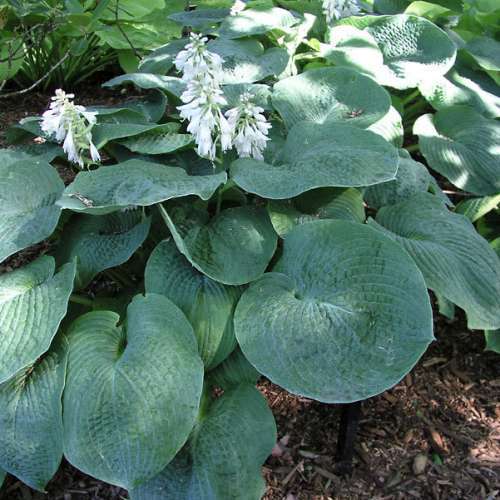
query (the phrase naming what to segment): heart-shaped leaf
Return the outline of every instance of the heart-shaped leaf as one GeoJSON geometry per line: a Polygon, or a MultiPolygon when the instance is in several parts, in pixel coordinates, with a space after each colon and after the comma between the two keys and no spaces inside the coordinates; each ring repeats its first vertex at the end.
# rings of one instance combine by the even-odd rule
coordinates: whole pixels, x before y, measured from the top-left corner
{"type": "Polygon", "coordinates": [[[159,208],[178,248],[194,267],[207,276],[218,282],[229,285],[242,285],[250,282],[260,277],[265,271],[276,249],[277,243],[277,237],[265,208],[239,207],[224,210],[212,219],[207,220],[197,214],[188,214],[185,209],[175,211],[170,214],[162,207],[159,208]]]}
{"type": "Polygon", "coordinates": [[[59,262],[67,262],[77,259],[77,271],[75,283],[77,288],[85,288],[97,274],[105,270],[122,264],[127,261],[146,239],[150,228],[151,222],[150,218],[143,219],[140,211],[129,210],[125,212],[118,212],[104,216],[78,215],[72,218],[70,224],[66,225],[57,250],[57,258],[59,262]]]}
{"type": "Polygon", "coordinates": [[[225,390],[236,387],[242,384],[249,384],[255,386],[261,375],[247,360],[238,346],[221,364],[207,374],[209,378],[209,382],[212,386],[219,387],[225,390]]]}
{"type": "Polygon", "coordinates": [[[225,172],[212,175],[189,176],[184,169],[140,160],[131,160],[118,164],[104,167],[91,171],[79,173],[74,181],[66,189],[60,203],[63,208],[69,208],[73,210],[95,214],[106,214],[132,205],[143,206],[148,206],[171,199],[192,195],[196,195],[205,200],[209,199],[218,187],[225,182],[227,177],[225,172]]]}
{"type": "Polygon", "coordinates": [[[276,441],[276,428],[273,416],[261,394],[252,386],[242,385],[236,388],[226,391],[222,397],[215,401],[195,428],[187,446],[172,463],[155,478],[130,492],[131,500],[158,500],[167,498],[171,500],[203,500],[224,499],[255,500],[261,498],[266,487],[261,475],[261,465],[269,455],[276,441]]]}
{"type": "Polygon", "coordinates": [[[34,363],[41,355],[47,351],[58,329],[60,322],[66,314],[69,297],[73,289],[73,282],[75,275],[75,264],[71,263],[64,266],[55,274],[55,260],[51,257],[43,256],[35,261],[23,267],[0,276],[0,383],[6,381],[20,370],[34,363]]]}
{"type": "Polygon", "coordinates": [[[435,115],[427,114],[418,118],[414,126],[414,134],[418,135],[420,148],[430,167],[443,175],[459,188],[480,195],[492,195],[500,192],[500,151],[498,147],[500,140],[500,123],[486,118],[467,106],[453,106],[437,112],[435,115]]]}
{"type": "Polygon", "coordinates": [[[323,124],[330,124],[334,122],[344,122],[364,128],[383,118],[389,111],[391,104],[389,93],[370,78],[359,73],[351,68],[322,68],[309,70],[299,75],[282,80],[275,85],[272,99],[273,105],[281,115],[288,129],[299,122],[306,121],[323,124]]]}
{"type": "Polygon", "coordinates": [[[33,158],[26,158],[22,160],[4,163],[0,163],[0,204],[1,208],[0,227],[0,262],[14,253],[22,249],[39,242],[51,235],[55,228],[59,219],[61,210],[56,204],[64,189],[64,185],[56,170],[46,162],[33,158]]]}
{"type": "Polygon", "coordinates": [[[330,403],[342,403],[365,399],[392,387],[412,368],[432,340],[432,312],[423,277],[407,253],[388,238],[365,225],[341,220],[321,220],[298,226],[285,237],[283,255],[271,273],[265,275],[250,286],[239,301],[235,315],[235,332],[243,353],[260,372],[290,392],[330,403]]]}
{"type": "Polygon", "coordinates": [[[66,340],[62,338],[55,341],[55,345],[33,365],[25,368],[8,381],[0,385],[0,466],[32,488],[43,492],[46,485],[58,469],[63,455],[62,428],[62,407],[61,400],[65,381],[66,367],[66,340]]]}
{"type": "Polygon", "coordinates": [[[383,229],[399,243],[413,258],[424,276],[427,286],[466,311],[469,329],[495,329],[500,327],[500,259],[485,240],[475,231],[474,227],[466,217],[450,212],[440,199],[428,193],[420,193],[398,204],[382,208],[376,216],[377,227],[383,229]]]}
{"type": "Polygon", "coordinates": [[[186,87],[186,83],[179,78],[148,73],[132,73],[116,77],[106,82],[101,86],[106,87],[111,87],[122,86],[127,84],[131,84],[143,89],[156,89],[161,90],[174,97],[179,99],[186,87]]]}
{"type": "Polygon", "coordinates": [[[171,461],[184,444],[195,422],[201,393],[203,377],[203,365],[197,353],[196,341],[191,327],[182,312],[165,297],[154,294],[136,297],[128,307],[126,324],[118,326],[119,316],[113,312],[103,311],[88,313],[74,322],[69,333],[70,344],[66,387],[64,393],[64,448],[66,458],[79,469],[101,480],[130,489],[154,477],[171,461]]]}
{"type": "Polygon", "coordinates": [[[214,281],[198,271],[190,263],[178,250],[173,240],[165,240],[158,245],[149,258],[145,272],[145,286],[146,292],[158,293],[166,296],[183,311],[193,327],[198,343],[199,352],[207,370],[214,368],[232,352],[236,344],[233,327],[233,313],[241,292],[240,287],[231,287],[214,281]]]}
{"type": "Polygon", "coordinates": [[[298,124],[290,131],[282,152],[281,163],[272,164],[252,159],[239,159],[231,164],[231,179],[244,190],[269,199],[284,199],[291,198],[315,188],[324,187],[355,187],[372,185],[394,179],[397,171],[398,163],[398,154],[396,149],[375,133],[344,124],[334,124],[324,125],[304,122],[298,124]]]}

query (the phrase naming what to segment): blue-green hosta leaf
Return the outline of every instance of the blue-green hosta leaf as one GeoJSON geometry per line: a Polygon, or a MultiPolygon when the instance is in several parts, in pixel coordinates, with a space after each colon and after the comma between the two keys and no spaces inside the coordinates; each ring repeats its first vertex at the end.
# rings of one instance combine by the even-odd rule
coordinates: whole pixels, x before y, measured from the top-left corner
{"type": "Polygon", "coordinates": [[[190,263],[178,250],[173,240],[165,240],[158,245],[149,258],[145,272],[145,288],[147,293],[158,293],[166,296],[183,311],[193,327],[198,343],[198,350],[207,370],[212,369],[229,355],[233,350],[236,344],[233,327],[233,317],[234,309],[241,293],[240,288],[227,286],[212,280],[194,268],[190,263]]]}
{"type": "Polygon", "coordinates": [[[244,93],[250,93],[252,96],[252,102],[261,107],[269,111],[272,110],[271,101],[271,90],[268,85],[260,84],[229,84],[223,86],[224,96],[226,98],[229,108],[237,107],[240,103],[240,96],[244,93]]]}
{"type": "Polygon", "coordinates": [[[400,150],[400,157],[398,171],[394,180],[368,187],[365,191],[364,198],[370,206],[377,209],[386,205],[392,205],[411,197],[415,194],[421,192],[427,192],[432,188],[436,188],[436,182],[427,169],[422,163],[413,160],[405,150],[400,150]]]}
{"type": "Polygon", "coordinates": [[[55,274],[55,260],[51,257],[43,256],[26,266],[0,276],[0,383],[7,380],[20,370],[35,362],[41,355],[47,351],[58,329],[60,322],[66,314],[69,297],[72,291],[75,274],[75,263],[67,264],[55,274]]]}
{"type": "Polygon", "coordinates": [[[248,361],[242,353],[240,348],[238,346],[224,361],[208,374],[210,384],[215,387],[219,387],[225,390],[239,386],[241,384],[249,384],[255,386],[261,375],[248,361]]]}
{"type": "Polygon", "coordinates": [[[353,188],[342,189],[336,188],[323,188],[307,192],[293,199],[281,201],[270,201],[267,206],[273,226],[276,232],[282,237],[297,225],[320,219],[343,219],[361,223],[365,221],[365,214],[362,195],[359,191],[353,188]]]}
{"type": "Polygon", "coordinates": [[[160,207],[161,212],[178,248],[194,267],[207,276],[218,282],[229,285],[242,285],[250,282],[260,277],[265,271],[276,249],[277,243],[277,237],[265,208],[243,207],[232,208],[224,210],[210,220],[200,219],[197,214],[193,215],[182,209],[168,213],[164,208],[160,207]]]}
{"type": "Polygon", "coordinates": [[[337,66],[343,66],[352,67],[358,71],[373,77],[383,68],[384,61],[382,53],[377,43],[371,34],[366,31],[347,25],[339,25],[329,29],[327,33],[328,44],[320,44],[320,55],[330,62],[337,66]]]}
{"type": "Polygon", "coordinates": [[[219,30],[220,38],[233,39],[248,37],[255,35],[261,35],[273,30],[286,30],[298,23],[300,19],[287,10],[279,8],[273,8],[269,9],[248,9],[234,16],[228,16],[223,22],[219,30]]]}
{"type": "Polygon", "coordinates": [[[215,401],[193,431],[188,444],[174,460],[155,478],[129,493],[132,500],[208,500],[220,499],[257,500],[261,498],[266,487],[261,475],[261,466],[270,453],[276,441],[276,428],[273,416],[261,394],[255,388],[248,385],[242,385],[225,392],[221,398],[215,401]]]}
{"type": "Polygon", "coordinates": [[[133,123],[123,122],[121,123],[103,123],[95,125],[92,131],[92,135],[95,146],[99,149],[106,145],[108,142],[120,139],[128,140],[129,142],[138,136],[143,136],[148,132],[160,134],[169,132],[171,125],[160,125],[152,123],[133,123]]]}
{"type": "Polygon", "coordinates": [[[432,289],[460,307],[467,313],[468,326],[472,329],[494,329],[500,327],[500,259],[485,240],[478,234],[470,221],[464,216],[450,212],[441,200],[428,193],[420,193],[411,198],[398,204],[382,208],[377,214],[375,226],[394,238],[412,256],[424,276],[428,288],[432,289]]]}
{"type": "Polygon", "coordinates": [[[159,154],[167,154],[184,148],[193,142],[193,137],[189,134],[185,134],[177,133],[178,128],[176,123],[167,123],[139,134],[127,137],[118,142],[132,151],[137,153],[154,155],[159,154]]]}
{"type": "Polygon", "coordinates": [[[391,104],[389,93],[371,79],[349,68],[320,68],[307,71],[299,75],[282,80],[275,85],[272,99],[273,105],[281,115],[288,129],[299,122],[306,121],[323,124],[330,124],[334,122],[343,122],[363,128],[373,124],[385,116],[389,111],[391,104]]]}
{"type": "Polygon", "coordinates": [[[368,127],[367,130],[371,131],[379,135],[392,144],[397,147],[402,147],[404,140],[404,130],[401,116],[394,106],[391,106],[387,114],[379,120],[368,127]]]}
{"type": "Polygon", "coordinates": [[[218,39],[208,44],[209,50],[220,55],[224,60],[222,77],[222,83],[228,84],[251,83],[259,81],[271,76],[276,76],[282,73],[288,65],[289,57],[285,49],[275,47],[265,50],[262,44],[256,40],[251,39],[245,40],[238,40],[218,39]]]}
{"type": "Polygon", "coordinates": [[[171,461],[184,444],[194,424],[201,394],[203,375],[203,365],[198,355],[193,331],[183,313],[165,297],[154,294],[136,296],[128,308],[126,322],[118,326],[119,316],[111,311],[92,312],[82,316],[72,324],[69,334],[70,344],[66,385],[63,398],[64,448],[65,456],[77,468],[101,480],[130,489],[154,477],[171,461]]]}
{"type": "Polygon", "coordinates": [[[33,158],[26,157],[19,161],[5,162],[0,163],[0,205],[1,209],[0,226],[0,262],[16,252],[22,249],[39,242],[51,235],[55,228],[59,219],[61,210],[56,204],[64,189],[64,185],[56,170],[46,162],[33,158]]]}
{"type": "Polygon", "coordinates": [[[475,222],[491,211],[497,208],[500,204],[500,194],[481,198],[474,198],[461,201],[457,206],[455,210],[456,212],[465,216],[472,222],[475,222]]]}
{"type": "Polygon", "coordinates": [[[398,14],[405,10],[405,9],[411,2],[411,0],[374,0],[373,5],[375,12],[387,15],[398,14]]]}
{"type": "Polygon", "coordinates": [[[500,328],[499,330],[489,331],[485,331],[486,349],[485,347],[486,350],[495,352],[499,354],[500,354],[500,328]]]}
{"type": "Polygon", "coordinates": [[[174,65],[175,59],[177,55],[184,47],[188,43],[185,38],[180,40],[173,40],[167,44],[156,49],[145,56],[141,61],[139,65],[139,72],[160,75],[165,75],[174,65]]]}
{"type": "Polygon", "coordinates": [[[290,392],[330,403],[342,403],[365,399],[392,387],[412,368],[432,340],[432,312],[423,277],[408,254],[388,238],[363,224],[340,220],[321,220],[298,226],[285,237],[282,257],[273,270],[251,285],[239,301],[235,315],[235,332],[243,353],[260,372],[290,392]]]}
{"type": "Polygon", "coordinates": [[[456,186],[472,193],[482,195],[493,195],[500,192],[500,125],[497,121],[485,118],[471,108],[464,106],[454,106],[438,111],[435,115],[427,114],[418,118],[414,126],[414,134],[419,136],[420,149],[430,167],[449,179],[456,186]]]}
{"type": "Polygon", "coordinates": [[[0,468],[0,488],[2,487],[4,480],[5,482],[6,474],[7,474],[4,470],[0,468]]]}
{"type": "Polygon", "coordinates": [[[201,27],[210,28],[222,22],[230,13],[230,9],[202,9],[198,8],[194,10],[175,13],[169,16],[170,19],[184,26],[188,26],[200,28],[201,27]]]}
{"type": "Polygon", "coordinates": [[[108,213],[131,205],[148,206],[171,199],[191,195],[195,195],[205,200],[209,199],[220,185],[225,183],[227,177],[224,172],[212,175],[189,176],[184,169],[140,160],[130,160],[119,164],[102,167],[96,170],[79,173],[73,183],[67,187],[60,202],[62,207],[78,211],[96,214],[108,213]]]}
{"type": "Polygon", "coordinates": [[[419,90],[425,98],[437,111],[454,105],[468,105],[473,107],[480,113],[492,118],[496,118],[500,117],[500,90],[487,76],[464,67],[454,68],[445,75],[434,79],[426,80],[420,83],[419,90]]]}
{"type": "Polygon", "coordinates": [[[19,145],[14,149],[0,149],[0,164],[5,168],[14,163],[22,161],[41,162],[49,163],[58,156],[64,155],[62,148],[56,144],[47,142],[42,144],[28,144],[19,145]]]}
{"type": "Polygon", "coordinates": [[[186,88],[186,84],[180,78],[147,73],[134,73],[130,74],[127,74],[116,77],[106,82],[101,86],[106,87],[113,87],[131,84],[143,89],[159,89],[174,97],[179,98],[186,88]]]}
{"type": "Polygon", "coordinates": [[[34,364],[24,369],[6,382],[0,385],[0,467],[12,474],[34,489],[42,491],[59,467],[63,455],[62,430],[62,407],[61,400],[65,381],[66,365],[66,340],[62,338],[54,343],[50,351],[34,364]]]}
{"type": "Polygon", "coordinates": [[[490,71],[500,71],[500,42],[499,42],[492,38],[484,36],[480,36],[471,40],[466,44],[465,49],[474,59],[482,69],[490,71]]]}
{"type": "Polygon", "coordinates": [[[110,268],[120,265],[129,260],[133,253],[142,245],[148,234],[151,223],[151,218],[142,218],[141,211],[129,210],[125,212],[118,212],[107,215],[97,216],[83,214],[74,216],[69,224],[65,226],[57,251],[57,261],[62,262],[68,262],[77,259],[77,270],[75,286],[80,289],[86,287],[98,273],[110,268]]]}
{"type": "Polygon", "coordinates": [[[247,191],[269,199],[288,199],[315,188],[324,187],[356,187],[376,184],[394,179],[397,171],[398,163],[398,154],[396,149],[375,133],[345,124],[330,124],[326,125],[304,122],[296,125],[290,132],[283,150],[280,164],[272,164],[252,159],[239,159],[231,164],[231,177],[238,186],[247,191]]]}
{"type": "Polygon", "coordinates": [[[420,82],[443,75],[449,71],[455,62],[456,54],[456,47],[446,33],[431,22],[423,18],[410,15],[401,14],[392,16],[367,16],[361,20],[366,29],[379,45],[384,58],[384,66],[376,75],[377,81],[381,84],[400,89],[412,88],[418,86],[420,82]]]}

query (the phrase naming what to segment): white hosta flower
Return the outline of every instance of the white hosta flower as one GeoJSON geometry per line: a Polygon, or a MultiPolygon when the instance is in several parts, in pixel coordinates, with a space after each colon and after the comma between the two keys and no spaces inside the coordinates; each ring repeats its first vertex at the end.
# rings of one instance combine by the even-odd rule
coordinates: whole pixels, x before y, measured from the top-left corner
{"type": "Polygon", "coordinates": [[[187,130],[194,136],[197,147],[197,151],[200,156],[215,160],[217,143],[220,139],[223,152],[231,148],[231,130],[220,108],[227,104],[219,84],[206,74],[201,74],[190,81],[186,90],[181,97],[182,101],[187,104],[178,107],[181,117],[190,121],[187,130]]]}
{"type": "Polygon", "coordinates": [[[230,13],[231,16],[234,16],[245,10],[246,6],[246,3],[242,0],[236,0],[231,8],[230,13]]]}
{"type": "Polygon", "coordinates": [[[41,129],[46,135],[54,137],[59,142],[63,142],[63,149],[71,162],[76,163],[83,167],[84,163],[83,153],[88,150],[93,161],[100,161],[100,156],[98,151],[92,141],[91,129],[96,122],[96,113],[87,111],[85,107],[79,105],[75,105],[72,101],[74,94],[66,94],[62,89],[57,89],[48,110],[43,115],[43,119],[41,123],[41,129]]]}
{"type": "Polygon", "coordinates": [[[206,46],[208,39],[198,34],[190,34],[190,43],[185,46],[184,50],[180,51],[175,59],[175,63],[177,70],[183,73],[182,79],[188,82],[199,75],[203,74],[216,81],[220,81],[222,74],[222,65],[224,61],[219,55],[208,50],[206,46]]]}
{"type": "Polygon", "coordinates": [[[360,10],[357,0],[323,0],[323,11],[329,24],[336,20],[351,16],[358,15],[360,10]]]}
{"type": "Polygon", "coordinates": [[[263,153],[267,145],[268,137],[268,133],[271,126],[263,115],[264,109],[252,103],[252,95],[249,93],[244,93],[240,98],[240,105],[227,111],[226,115],[228,122],[233,134],[233,143],[240,158],[252,157],[258,160],[264,160],[263,153]]]}

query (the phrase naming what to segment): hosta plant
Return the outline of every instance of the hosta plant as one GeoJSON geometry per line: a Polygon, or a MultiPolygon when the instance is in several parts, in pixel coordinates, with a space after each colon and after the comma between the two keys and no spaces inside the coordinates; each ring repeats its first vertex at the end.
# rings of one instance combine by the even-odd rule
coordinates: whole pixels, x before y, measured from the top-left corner
{"type": "Polygon", "coordinates": [[[5,270],[0,279],[0,469],[42,492],[64,458],[83,472],[128,490],[132,499],[258,499],[265,489],[259,470],[276,441],[273,416],[255,385],[261,374],[292,393],[327,403],[348,403],[372,397],[394,386],[409,372],[434,339],[431,297],[441,312],[451,317],[455,306],[464,311],[469,328],[487,332],[488,349],[497,350],[500,321],[500,276],[498,210],[500,186],[499,105],[493,31],[480,23],[484,40],[440,20],[439,25],[414,13],[383,13],[380,4],[357,4],[356,10],[327,11],[332,2],[252,2],[222,2],[172,15],[186,35],[144,57],[138,71],[106,82],[105,87],[136,86],[140,97],[112,107],[79,107],[77,97],[59,90],[44,116],[26,118],[7,133],[15,147],[0,151],[0,259],[5,270]],[[40,256],[22,250],[42,242],[40,256]]]}

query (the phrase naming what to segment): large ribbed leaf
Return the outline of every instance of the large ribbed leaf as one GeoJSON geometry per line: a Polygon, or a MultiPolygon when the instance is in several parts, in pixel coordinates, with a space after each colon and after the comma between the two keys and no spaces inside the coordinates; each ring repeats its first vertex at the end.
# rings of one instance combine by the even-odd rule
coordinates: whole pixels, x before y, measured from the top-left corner
{"type": "Polygon", "coordinates": [[[415,87],[424,80],[429,80],[445,74],[454,65],[456,54],[456,47],[445,32],[429,21],[421,17],[401,14],[393,16],[377,16],[369,17],[362,22],[369,25],[366,29],[378,43],[384,58],[384,65],[382,69],[376,76],[379,83],[400,89],[415,87]]]}
{"type": "Polygon", "coordinates": [[[274,107],[278,110],[288,128],[303,120],[319,123],[345,122],[363,128],[374,123],[386,115],[390,108],[391,103],[389,94],[372,79],[349,68],[320,68],[307,71],[299,75],[282,80],[275,85],[272,99],[274,107]]]}
{"type": "Polygon", "coordinates": [[[276,428],[273,416],[263,396],[253,387],[246,384],[225,392],[221,398],[215,401],[195,428],[186,447],[165,470],[155,478],[129,493],[132,500],[227,500],[231,499],[246,500],[259,500],[264,493],[265,485],[261,475],[261,466],[271,451],[276,441],[276,428]]]}
{"type": "Polygon", "coordinates": [[[178,150],[184,148],[193,142],[193,137],[189,134],[178,133],[178,124],[174,123],[167,123],[142,133],[122,139],[118,142],[134,152],[144,154],[167,154],[178,150]]]}
{"type": "Polygon", "coordinates": [[[60,202],[63,207],[78,211],[99,214],[107,213],[132,205],[147,206],[171,199],[191,195],[195,195],[205,200],[210,198],[218,187],[226,181],[226,176],[224,172],[212,175],[196,176],[189,176],[184,169],[140,160],[130,160],[119,164],[104,167],[91,171],[79,173],[73,183],[67,187],[60,202]]]}
{"type": "Polygon", "coordinates": [[[235,332],[243,353],[260,372],[289,391],[325,402],[336,403],[362,400],[392,387],[412,368],[432,340],[432,313],[429,299],[422,276],[409,255],[387,237],[362,224],[340,220],[321,220],[298,226],[286,236],[282,256],[273,271],[251,285],[239,301],[235,315],[235,332]]]}
{"type": "Polygon", "coordinates": [[[165,125],[160,125],[148,123],[139,123],[119,122],[117,123],[103,123],[95,125],[92,132],[94,142],[97,148],[101,148],[111,141],[119,139],[129,138],[133,138],[137,136],[142,136],[148,132],[155,132],[159,134],[165,133],[165,125]]]}
{"type": "Polygon", "coordinates": [[[34,364],[24,369],[8,381],[0,385],[0,467],[12,474],[34,489],[43,491],[47,483],[57,471],[63,455],[62,431],[62,407],[61,400],[65,381],[66,365],[66,340],[62,338],[52,346],[51,350],[34,364]]]}
{"type": "Polygon", "coordinates": [[[485,334],[486,346],[486,350],[495,352],[499,354],[500,354],[500,329],[498,330],[490,331],[486,331],[485,334]]]}
{"type": "Polygon", "coordinates": [[[129,210],[125,212],[119,212],[102,216],[96,216],[83,214],[73,217],[70,224],[65,226],[57,251],[57,259],[61,262],[68,262],[77,259],[77,271],[75,285],[79,288],[84,288],[99,272],[122,264],[128,260],[144,241],[148,234],[151,222],[150,218],[143,219],[140,211],[129,210]]]}
{"type": "Polygon", "coordinates": [[[435,186],[435,181],[427,169],[422,163],[414,161],[405,150],[400,150],[400,157],[397,175],[394,180],[368,187],[365,191],[364,198],[370,206],[377,209],[383,206],[395,204],[408,198],[419,192],[427,192],[431,187],[435,186]]]}
{"type": "Polygon", "coordinates": [[[468,105],[473,107],[479,112],[492,118],[500,117],[500,90],[498,86],[493,83],[489,77],[464,67],[454,68],[445,75],[437,78],[421,82],[419,86],[419,90],[426,99],[437,111],[454,105],[468,105]]]}
{"type": "Polygon", "coordinates": [[[500,42],[499,42],[492,38],[484,36],[480,36],[471,40],[466,44],[465,49],[475,60],[481,68],[491,71],[500,71],[500,42]]]}
{"type": "Polygon", "coordinates": [[[279,235],[283,236],[297,225],[320,219],[343,219],[358,222],[365,222],[365,214],[361,192],[353,188],[342,189],[336,188],[323,188],[307,192],[293,199],[282,201],[270,201],[267,206],[273,226],[279,235]]]}
{"type": "Polygon", "coordinates": [[[69,335],[70,345],[66,386],[64,393],[64,449],[66,458],[76,467],[101,480],[127,488],[135,487],[159,473],[173,458],[184,444],[192,428],[197,414],[203,379],[203,365],[197,353],[196,341],[191,327],[182,312],[165,297],[154,294],[136,297],[128,307],[126,323],[118,326],[119,315],[106,311],[88,313],[73,323],[69,335]]]}
{"type": "Polygon", "coordinates": [[[231,287],[214,281],[196,270],[184,256],[178,250],[173,240],[165,240],[158,245],[149,258],[145,272],[145,291],[161,294],[166,296],[183,311],[193,327],[198,343],[198,350],[207,370],[213,368],[227,357],[235,347],[236,343],[233,327],[233,316],[235,305],[241,293],[240,287],[231,287]]]}
{"type": "Polygon", "coordinates": [[[401,114],[392,106],[391,107],[387,114],[379,120],[368,127],[367,130],[371,131],[379,135],[392,144],[397,147],[402,147],[404,140],[404,131],[401,114]]]}
{"type": "Polygon", "coordinates": [[[466,217],[450,212],[441,200],[429,193],[419,193],[406,201],[380,210],[376,216],[377,226],[401,244],[413,258],[424,275],[427,286],[466,311],[469,329],[494,329],[500,327],[500,259],[485,240],[475,231],[474,227],[466,217]]]}
{"type": "Polygon", "coordinates": [[[496,208],[500,205],[500,194],[481,198],[471,198],[461,201],[457,206],[455,210],[456,212],[466,216],[471,222],[475,222],[496,208]]]}
{"type": "Polygon", "coordinates": [[[175,97],[179,98],[187,86],[180,78],[174,77],[164,76],[148,73],[132,73],[116,77],[106,82],[101,86],[106,87],[113,87],[131,84],[143,89],[156,89],[161,90],[175,97]]]}
{"type": "Polygon", "coordinates": [[[184,209],[175,211],[170,214],[161,206],[161,212],[170,230],[178,248],[194,267],[207,276],[221,283],[231,285],[240,285],[248,283],[260,277],[265,271],[275,251],[277,243],[277,237],[265,208],[241,207],[223,210],[220,214],[209,220],[196,214],[187,213],[184,209]]]}
{"type": "Polygon", "coordinates": [[[64,189],[64,185],[55,169],[47,163],[34,158],[27,158],[21,161],[0,163],[0,262],[17,251],[36,243],[50,236],[56,227],[60,214],[60,208],[55,204],[64,189]]]}
{"type": "Polygon", "coordinates": [[[293,197],[312,189],[322,187],[356,187],[376,184],[394,179],[398,164],[398,154],[396,149],[375,133],[344,124],[336,124],[322,125],[314,123],[303,122],[296,125],[290,132],[281,156],[281,164],[272,164],[252,159],[239,159],[231,164],[231,177],[238,186],[247,191],[269,199],[284,199],[293,197]]]}
{"type": "Polygon", "coordinates": [[[0,382],[4,382],[20,370],[35,362],[43,353],[47,351],[67,310],[68,300],[73,288],[73,282],[75,274],[75,263],[67,264],[54,274],[55,264],[53,257],[43,256],[22,268],[0,276],[0,382]]]}
{"type": "Polygon", "coordinates": [[[466,106],[454,106],[438,111],[435,115],[427,114],[419,117],[414,126],[414,133],[419,136],[419,142],[420,148],[430,167],[446,177],[454,184],[460,188],[473,193],[482,195],[497,194],[500,190],[500,151],[498,147],[500,140],[500,124],[496,121],[485,118],[472,109],[466,106]]]}
{"type": "Polygon", "coordinates": [[[174,40],[165,45],[162,46],[147,54],[141,61],[139,65],[139,71],[143,73],[162,75],[166,74],[174,66],[174,62],[177,55],[185,46],[188,42],[185,38],[180,40],[174,40]]]}
{"type": "Polygon", "coordinates": [[[0,488],[1,488],[4,481],[6,477],[6,473],[7,474],[4,470],[0,468],[0,488]]]}
{"type": "Polygon", "coordinates": [[[221,364],[207,374],[209,378],[209,382],[212,386],[219,387],[225,390],[239,386],[241,384],[246,384],[255,385],[262,375],[250,364],[241,351],[238,346],[221,364]]]}
{"type": "Polygon", "coordinates": [[[219,39],[212,42],[208,45],[209,50],[220,55],[224,60],[222,77],[222,83],[228,84],[251,83],[259,81],[271,76],[275,76],[280,74],[286,69],[289,59],[286,50],[276,47],[265,50],[262,44],[256,40],[251,39],[245,40],[237,40],[219,39]]]}
{"type": "Polygon", "coordinates": [[[279,8],[265,9],[248,9],[234,16],[229,16],[225,19],[220,28],[219,33],[222,38],[234,39],[264,34],[272,30],[285,30],[298,23],[300,19],[287,10],[279,8]]]}

